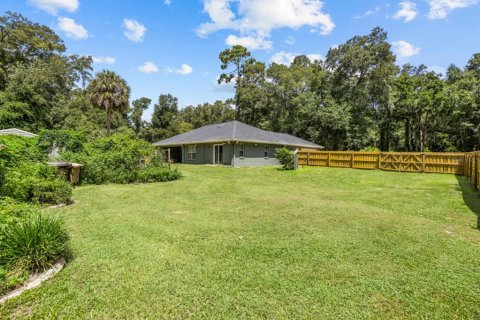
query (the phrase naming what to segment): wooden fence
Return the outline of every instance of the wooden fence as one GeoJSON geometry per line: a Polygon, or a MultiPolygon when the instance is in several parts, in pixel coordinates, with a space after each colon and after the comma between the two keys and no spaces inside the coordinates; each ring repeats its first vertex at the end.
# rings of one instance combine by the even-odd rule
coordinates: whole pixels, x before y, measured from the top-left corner
{"type": "Polygon", "coordinates": [[[466,178],[471,180],[473,182],[475,189],[479,189],[480,185],[480,151],[475,152],[465,153],[464,166],[464,171],[463,173],[466,178]]]}
{"type": "MultiPolygon", "coordinates": [[[[307,166],[319,166],[362,169],[376,169],[401,172],[415,172],[460,174],[465,174],[464,163],[467,158],[470,159],[469,154],[461,153],[418,153],[396,152],[362,152],[340,151],[316,151],[298,150],[295,155],[296,165],[307,166]]],[[[479,160],[480,151],[476,156],[471,157],[479,160]]],[[[470,168],[472,160],[469,160],[468,168],[470,168]]],[[[477,181],[480,175],[476,174],[477,181]]],[[[478,171],[478,166],[474,169],[478,171]]]]}

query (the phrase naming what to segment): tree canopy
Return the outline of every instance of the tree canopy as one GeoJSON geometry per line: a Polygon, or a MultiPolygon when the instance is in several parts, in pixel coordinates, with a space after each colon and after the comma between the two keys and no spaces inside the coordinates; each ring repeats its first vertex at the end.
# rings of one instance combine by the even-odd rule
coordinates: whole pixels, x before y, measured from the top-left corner
{"type": "Polygon", "coordinates": [[[288,133],[315,142],[332,150],[465,151],[480,150],[480,53],[474,53],[464,66],[449,65],[446,74],[439,74],[422,65],[397,65],[386,31],[376,26],[369,34],[356,36],[329,50],[324,60],[312,61],[306,56],[300,54],[288,65],[258,61],[244,46],[236,45],[219,52],[219,83],[234,82],[235,96],[231,99],[181,107],[176,96],[158,92],[158,100],[152,105],[151,98],[141,97],[129,103],[130,91],[127,81],[113,71],[105,70],[92,77],[92,57],[67,54],[63,40],[49,27],[32,22],[18,13],[8,12],[0,18],[0,128],[16,127],[37,132],[43,129],[69,129],[82,132],[88,138],[104,136],[111,131],[120,132],[129,131],[148,141],[157,141],[201,126],[235,119],[266,130],[288,133]]]}

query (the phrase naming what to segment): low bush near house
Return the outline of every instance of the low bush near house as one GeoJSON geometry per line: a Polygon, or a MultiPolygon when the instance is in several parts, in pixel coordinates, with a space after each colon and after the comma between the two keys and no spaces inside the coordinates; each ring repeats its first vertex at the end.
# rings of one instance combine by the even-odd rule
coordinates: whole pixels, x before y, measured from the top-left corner
{"type": "Polygon", "coordinates": [[[290,150],[284,147],[276,149],[276,157],[282,166],[283,170],[293,170],[294,168],[294,153],[290,150]]]}
{"type": "Polygon", "coordinates": [[[176,169],[171,170],[167,168],[150,166],[152,167],[147,167],[140,170],[139,169],[137,181],[142,183],[161,182],[176,180],[182,177],[181,172],[176,169]]]}

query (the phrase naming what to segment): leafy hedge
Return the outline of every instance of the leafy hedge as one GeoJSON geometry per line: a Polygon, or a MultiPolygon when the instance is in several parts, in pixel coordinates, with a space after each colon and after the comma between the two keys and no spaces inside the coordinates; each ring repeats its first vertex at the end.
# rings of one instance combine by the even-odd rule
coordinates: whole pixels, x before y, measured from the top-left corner
{"type": "Polygon", "coordinates": [[[170,169],[164,165],[162,155],[148,142],[140,140],[129,134],[115,134],[110,136],[94,140],[84,145],[84,152],[73,152],[67,151],[62,154],[62,159],[71,162],[81,163],[83,166],[81,172],[81,183],[94,184],[117,183],[121,184],[137,182],[161,182],[179,179],[181,175],[180,171],[170,169]]]}
{"type": "Polygon", "coordinates": [[[47,165],[47,154],[41,151],[38,144],[38,140],[34,138],[26,138],[14,136],[0,136],[0,142],[3,146],[0,151],[0,196],[7,196],[19,200],[27,202],[52,204],[67,203],[71,200],[72,189],[69,183],[65,181],[65,177],[54,168],[47,165]]]}

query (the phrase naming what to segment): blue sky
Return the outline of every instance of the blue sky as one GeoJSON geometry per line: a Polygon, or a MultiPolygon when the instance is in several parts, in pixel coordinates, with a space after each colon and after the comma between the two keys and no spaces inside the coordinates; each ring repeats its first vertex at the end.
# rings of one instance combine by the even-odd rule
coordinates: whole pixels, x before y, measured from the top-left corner
{"type": "MultiPolygon", "coordinates": [[[[171,93],[179,98],[180,107],[233,97],[232,86],[216,86],[216,78],[221,73],[218,53],[233,44],[247,45],[256,59],[270,63],[274,61],[287,64],[295,54],[308,54],[313,59],[324,57],[330,47],[344,42],[355,35],[368,34],[373,27],[380,26],[389,33],[389,41],[397,55],[397,63],[424,64],[441,73],[452,63],[463,66],[474,52],[480,52],[480,0],[413,0],[393,1],[273,0],[116,0],[1,0],[0,11],[17,11],[33,21],[47,25],[61,35],[67,45],[69,53],[92,55],[95,59],[95,72],[107,68],[117,72],[128,81],[132,89],[132,99],[146,96],[156,102],[160,93],[171,93]]],[[[153,104],[144,117],[149,118],[153,104]]]]}

